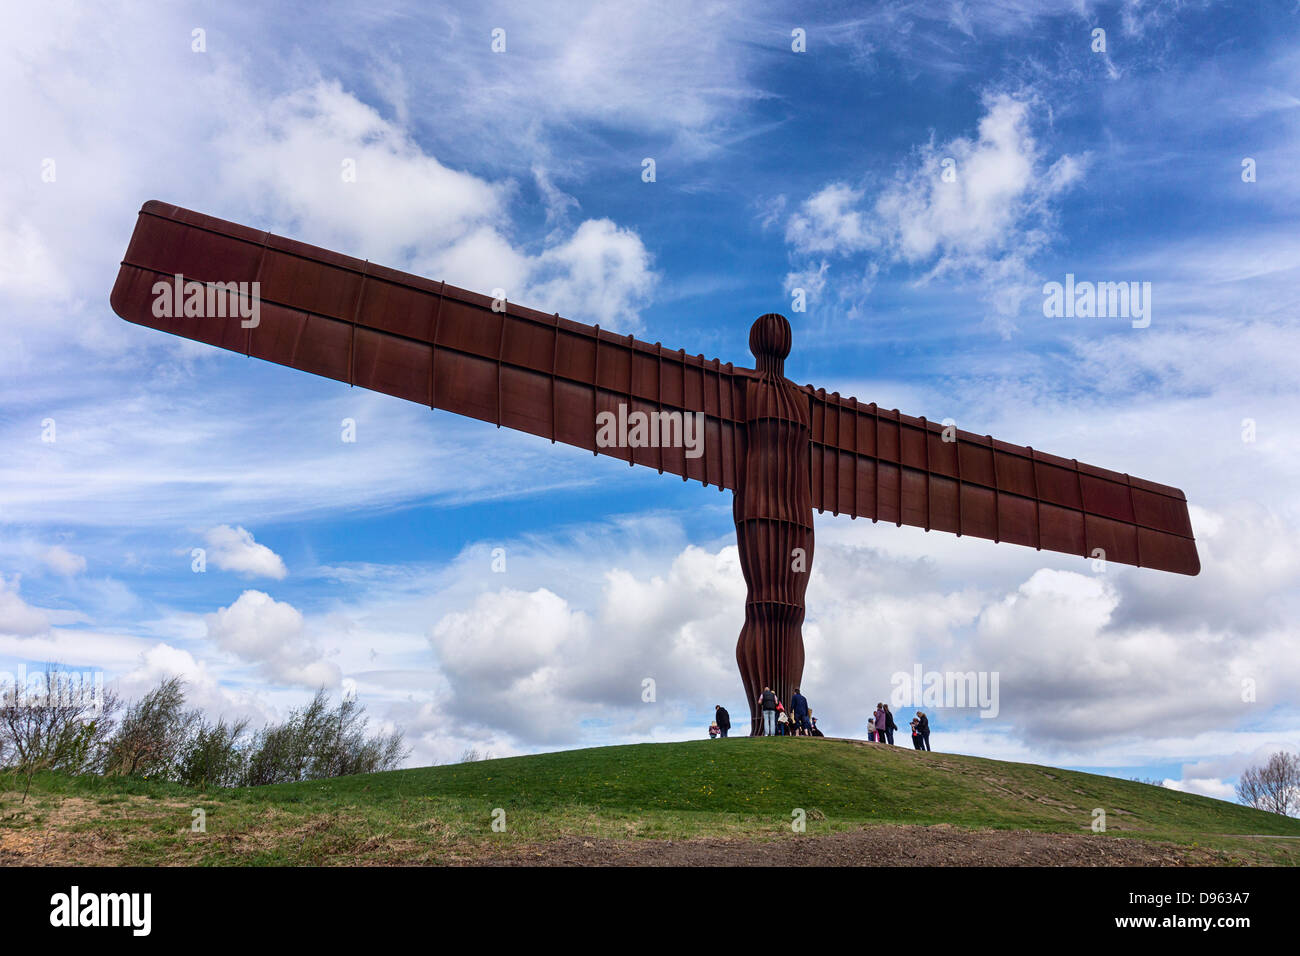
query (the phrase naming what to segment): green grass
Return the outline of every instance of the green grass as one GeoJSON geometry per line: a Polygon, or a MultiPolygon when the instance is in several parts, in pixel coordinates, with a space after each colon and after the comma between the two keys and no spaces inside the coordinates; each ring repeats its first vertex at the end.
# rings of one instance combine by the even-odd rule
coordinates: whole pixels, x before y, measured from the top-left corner
{"type": "Polygon", "coordinates": [[[571,835],[625,839],[714,837],[776,839],[791,835],[792,810],[805,810],[809,835],[883,824],[948,825],[971,828],[1090,834],[1094,807],[1106,810],[1107,836],[1165,841],[1216,851],[1225,861],[1300,863],[1300,841],[1245,839],[1243,835],[1300,836],[1300,822],[1225,802],[1119,779],[1026,764],[816,739],[738,739],[598,748],[259,788],[197,792],[175,785],[102,778],[38,777],[27,806],[20,808],[13,788],[1,795],[0,848],[58,845],[69,862],[156,864],[431,862],[490,854],[571,835]],[[205,810],[207,833],[191,832],[192,809],[205,810]],[[491,832],[492,813],[497,807],[505,811],[506,832],[491,832]]]}

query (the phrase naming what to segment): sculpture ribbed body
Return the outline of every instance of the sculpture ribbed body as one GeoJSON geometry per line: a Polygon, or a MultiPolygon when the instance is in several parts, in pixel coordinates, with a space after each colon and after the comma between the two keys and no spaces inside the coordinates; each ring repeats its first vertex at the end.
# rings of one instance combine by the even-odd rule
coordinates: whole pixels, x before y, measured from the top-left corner
{"type": "Polygon", "coordinates": [[[801,629],[805,612],[805,596],[813,555],[813,513],[810,488],[810,426],[807,396],[783,376],[780,366],[789,348],[789,327],[781,316],[763,316],[751,332],[751,347],[758,361],[758,376],[748,384],[746,395],[745,455],[733,501],[741,567],[747,586],[746,618],[735,651],[751,710],[751,733],[762,732],[756,699],[766,685],[787,705],[802,676],[804,653],[801,629]]]}

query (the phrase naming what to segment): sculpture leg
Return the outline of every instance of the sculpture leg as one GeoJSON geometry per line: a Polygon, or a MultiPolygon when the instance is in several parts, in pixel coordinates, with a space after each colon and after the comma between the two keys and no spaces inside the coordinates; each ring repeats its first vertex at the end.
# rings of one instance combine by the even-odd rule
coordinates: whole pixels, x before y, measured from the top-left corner
{"type": "Polygon", "coordinates": [[[757,700],[764,686],[770,687],[787,707],[801,679],[805,658],[801,629],[805,614],[804,598],[813,555],[813,529],[792,522],[741,518],[736,522],[740,559],[748,590],[745,621],[735,651],[751,713],[750,735],[762,734],[761,710],[757,700]]]}
{"type": "Polygon", "coordinates": [[[801,630],[804,614],[803,607],[771,603],[747,604],[746,619],[737,644],[736,655],[751,713],[751,735],[762,734],[761,712],[757,700],[764,686],[770,687],[787,706],[801,679],[805,659],[801,630]]]}

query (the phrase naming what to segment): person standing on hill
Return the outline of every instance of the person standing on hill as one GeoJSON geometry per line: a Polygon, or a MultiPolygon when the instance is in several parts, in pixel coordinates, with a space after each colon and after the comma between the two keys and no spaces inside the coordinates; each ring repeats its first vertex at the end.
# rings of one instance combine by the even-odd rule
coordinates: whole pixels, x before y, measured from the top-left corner
{"type": "Polygon", "coordinates": [[[774,736],[776,732],[776,714],[777,698],[769,686],[764,686],[757,702],[760,708],[762,717],[762,735],[774,736]]]}
{"type": "Polygon", "coordinates": [[[792,713],[797,730],[801,731],[806,734],[810,731],[809,718],[810,711],[808,702],[805,696],[801,694],[800,689],[796,686],[791,701],[792,713]]]}
{"type": "Polygon", "coordinates": [[[883,704],[886,720],[886,725],[885,729],[888,743],[890,745],[894,745],[894,733],[898,728],[888,704],[883,704]]]}
{"type": "Polygon", "coordinates": [[[715,705],[715,721],[719,730],[719,737],[726,738],[731,725],[728,711],[721,705],[715,705]]]}
{"type": "Polygon", "coordinates": [[[873,718],[876,735],[876,741],[883,744],[887,738],[885,732],[887,724],[886,715],[883,703],[878,703],[873,718]]]}
{"type": "Polygon", "coordinates": [[[917,711],[918,725],[924,750],[930,751],[930,728],[928,718],[924,712],[917,711]]]}

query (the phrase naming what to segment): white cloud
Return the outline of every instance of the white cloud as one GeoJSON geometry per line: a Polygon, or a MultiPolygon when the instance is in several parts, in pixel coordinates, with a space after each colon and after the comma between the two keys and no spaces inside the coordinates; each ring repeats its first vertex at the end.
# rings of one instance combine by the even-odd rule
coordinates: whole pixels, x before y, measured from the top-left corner
{"type": "Polygon", "coordinates": [[[251,694],[230,691],[222,686],[211,665],[189,652],[166,643],[158,643],[141,652],[136,665],[121,676],[115,683],[115,688],[125,700],[136,700],[164,680],[173,677],[182,678],[187,706],[200,709],[210,718],[223,716],[229,719],[250,718],[259,723],[269,720],[274,712],[260,704],[251,694]]]}
{"type": "Polygon", "coordinates": [[[41,555],[41,560],[49,567],[58,573],[67,576],[78,574],[86,570],[87,563],[85,557],[71,552],[61,546],[48,547],[41,555]]]}
{"type": "MultiPolygon", "coordinates": [[[[485,294],[501,287],[512,301],[579,320],[639,330],[638,310],[648,301],[655,279],[648,252],[637,234],[606,219],[583,221],[568,237],[554,229],[538,253],[524,252],[508,239],[514,183],[496,184],[447,167],[423,151],[407,130],[386,120],[336,83],[323,83],[276,98],[252,124],[242,118],[220,142],[229,155],[223,169],[230,188],[247,205],[272,212],[271,228],[387,264],[409,268],[485,294]],[[355,171],[355,182],[344,178],[344,163],[355,171]]],[[[576,202],[560,193],[545,176],[539,177],[549,220],[576,202]]]]}
{"type": "Polygon", "coordinates": [[[786,242],[800,253],[830,253],[845,255],[878,247],[882,240],[875,232],[867,211],[859,207],[865,192],[838,182],[829,184],[803,202],[799,208],[788,220],[785,234],[786,242]]]}
{"type": "Polygon", "coordinates": [[[875,209],[895,254],[911,264],[939,259],[934,271],[985,266],[992,260],[1011,255],[1027,256],[1041,247],[1045,239],[1046,202],[1068,188],[1081,174],[1080,160],[1066,154],[1044,169],[1041,151],[1030,131],[1032,101],[1003,94],[987,97],[976,140],[959,137],[939,146],[928,144],[920,148],[917,166],[901,172],[897,180],[876,199],[875,209]],[[946,182],[943,176],[945,159],[953,159],[953,182],[946,182]]]}
{"type": "Polygon", "coordinates": [[[247,662],[256,663],[267,678],[277,682],[312,687],[334,687],[341,678],[337,665],[324,659],[320,651],[304,632],[302,614],[290,604],[276,601],[264,592],[247,589],[229,606],[205,616],[208,638],[220,648],[247,662]]]}
{"type": "Polygon", "coordinates": [[[18,593],[19,581],[17,577],[7,580],[0,574],[0,634],[24,637],[45,634],[50,630],[49,620],[44,612],[27,604],[18,593]]]}
{"type": "Polygon", "coordinates": [[[1235,789],[1233,785],[1216,778],[1184,778],[1180,780],[1167,778],[1161,783],[1165,787],[1177,791],[1201,795],[1213,798],[1232,802],[1236,802],[1235,789]]]}
{"type": "Polygon", "coordinates": [[[589,558],[584,574],[601,582],[597,592],[571,591],[564,598],[546,587],[527,592],[511,589],[479,593],[466,608],[445,614],[431,631],[430,642],[450,690],[446,706],[467,721],[511,734],[521,744],[576,742],[582,738],[577,724],[590,720],[603,727],[599,736],[638,737],[657,727],[677,727],[691,703],[722,694],[733,682],[736,630],[730,618],[744,600],[734,546],[715,554],[690,546],[672,560],[668,574],[644,578],[618,563],[605,571],[589,558]],[[642,699],[643,681],[654,680],[657,700],[649,704],[642,699]]]}
{"type": "Polygon", "coordinates": [[[251,532],[241,527],[232,527],[228,525],[219,525],[209,530],[205,535],[208,557],[217,569],[233,571],[245,576],[261,576],[281,580],[287,575],[287,570],[281,557],[266,546],[256,542],[251,532]]]}
{"type": "MultiPolygon", "coordinates": [[[[1014,327],[1011,321],[1037,282],[1029,261],[1046,246],[1052,234],[1053,202],[1081,178],[1087,158],[1063,154],[1049,165],[1031,131],[1034,114],[1043,110],[1032,96],[1001,93],[986,96],[976,138],[957,137],[942,144],[924,143],[890,182],[875,190],[853,187],[841,181],[829,183],[800,204],[787,221],[786,241],[800,265],[796,274],[823,271],[830,259],[870,256],[860,271],[869,280],[882,267],[899,263],[924,269],[922,282],[941,277],[974,281],[998,318],[996,324],[1005,333],[1014,327]]],[[[864,286],[859,282],[844,290],[859,293],[864,286]]]]}
{"type": "Polygon", "coordinates": [[[243,205],[265,211],[267,228],[313,237],[310,241],[333,247],[348,245],[347,252],[386,264],[405,262],[411,249],[426,250],[454,244],[476,225],[504,222],[510,189],[448,167],[420,149],[405,129],[390,122],[335,82],[321,81],[307,88],[290,91],[241,116],[230,115],[231,129],[217,141],[223,153],[222,171],[228,194],[239,197],[243,205]],[[355,171],[355,182],[345,177],[355,171]]]}
{"type": "Polygon", "coordinates": [[[564,600],[543,588],[530,593],[508,590],[480,595],[471,607],[445,616],[433,627],[430,637],[440,668],[449,679],[453,694],[443,707],[461,719],[505,729],[530,739],[553,739],[555,735],[571,733],[572,703],[561,699],[555,682],[588,627],[585,615],[572,611],[564,600]]]}
{"type": "Polygon", "coordinates": [[[68,298],[69,289],[66,278],[60,271],[44,238],[30,220],[6,223],[0,230],[0,294],[21,299],[40,297],[58,301],[68,298]]]}
{"type": "Polygon", "coordinates": [[[649,299],[657,276],[651,271],[651,256],[636,233],[618,226],[609,219],[584,221],[568,239],[543,251],[533,262],[525,293],[546,304],[547,308],[567,316],[579,316],[607,327],[639,328],[638,311],[649,299]]]}
{"type": "Polygon", "coordinates": [[[463,11],[448,12],[438,57],[408,64],[412,96],[436,123],[458,131],[477,153],[541,155],[572,169],[600,150],[625,158],[627,154],[590,132],[593,128],[632,131],[639,140],[661,144],[662,155],[694,157],[715,153],[735,133],[737,109],[766,95],[750,77],[763,63],[754,53],[774,36],[769,24],[752,11],[726,4],[704,5],[683,0],[635,0],[615,6],[570,1],[534,8],[503,0],[490,0],[463,11]],[[490,55],[491,30],[497,26],[506,29],[507,52],[490,55]]]}

